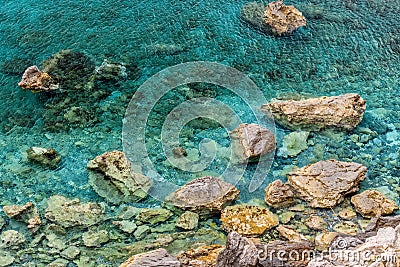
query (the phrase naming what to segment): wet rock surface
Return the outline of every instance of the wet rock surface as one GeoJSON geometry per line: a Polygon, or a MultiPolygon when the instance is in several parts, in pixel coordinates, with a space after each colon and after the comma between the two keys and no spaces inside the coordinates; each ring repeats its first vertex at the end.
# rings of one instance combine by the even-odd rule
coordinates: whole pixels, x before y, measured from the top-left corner
{"type": "Polygon", "coordinates": [[[197,213],[189,212],[191,211],[186,211],[177,219],[176,224],[177,227],[187,230],[192,230],[198,227],[199,216],[197,213]]]}
{"type": "Polygon", "coordinates": [[[359,94],[347,94],[339,96],[314,98],[302,100],[275,101],[263,106],[262,109],[272,113],[276,121],[283,126],[293,130],[297,130],[299,129],[317,131],[326,128],[332,128],[341,130],[352,130],[361,122],[366,108],[366,102],[359,94]]]}
{"type": "Polygon", "coordinates": [[[273,34],[278,35],[289,34],[301,27],[306,26],[306,20],[300,11],[293,6],[288,6],[284,5],[282,0],[277,0],[279,1],[269,3],[266,8],[264,14],[266,23],[270,28],[273,34]]]}
{"type": "Polygon", "coordinates": [[[224,248],[222,245],[212,245],[210,246],[202,246],[195,249],[182,252],[177,257],[180,262],[182,267],[215,267],[217,263],[217,258],[219,254],[224,248]]]}
{"type": "Polygon", "coordinates": [[[221,214],[221,220],[223,229],[229,232],[234,231],[241,235],[248,236],[257,236],[262,235],[265,231],[274,227],[279,224],[278,217],[266,208],[241,204],[239,205],[229,206],[224,209],[221,214]]]}
{"type": "Polygon", "coordinates": [[[97,193],[112,203],[131,202],[136,202],[146,197],[147,197],[147,192],[150,188],[152,184],[151,180],[147,177],[141,174],[131,172],[130,164],[124,153],[119,151],[113,151],[111,152],[107,152],[97,157],[90,161],[87,166],[89,170],[92,170],[89,176],[89,182],[97,193]]]}
{"type": "Polygon", "coordinates": [[[289,186],[285,184],[280,180],[277,180],[269,184],[265,190],[265,201],[268,205],[276,208],[278,207],[282,207],[293,204],[294,202],[294,194],[289,186]]]}
{"type": "Polygon", "coordinates": [[[133,256],[127,260],[127,261],[120,265],[120,267],[180,267],[181,265],[179,261],[174,257],[173,257],[164,249],[159,249],[153,251],[133,256]]]}
{"type": "Polygon", "coordinates": [[[182,209],[192,211],[200,214],[201,215],[216,213],[220,212],[225,206],[234,202],[239,196],[240,191],[236,187],[217,178],[209,176],[197,178],[182,187],[166,198],[167,203],[182,209]]]}
{"type": "Polygon", "coordinates": [[[56,150],[52,148],[32,147],[26,151],[27,153],[27,158],[31,161],[41,165],[45,167],[56,168],[58,164],[61,160],[61,156],[56,150]]]}
{"type": "Polygon", "coordinates": [[[28,229],[32,232],[36,232],[39,228],[41,224],[41,221],[39,213],[37,209],[33,203],[32,202],[28,202],[27,204],[20,206],[17,205],[3,206],[3,209],[4,213],[9,217],[7,218],[18,220],[16,221],[21,221],[27,224],[28,229]]]}
{"type": "Polygon", "coordinates": [[[352,204],[354,205],[357,211],[364,217],[369,218],[374,217],[378,215],[388,215],[399,209],[398,205],[392,200],[386,197],[378,191],[374,190],[366,190],[361,193],[354,196],[351,199],[352,204]]]}
{"type": "Polygon", "coordinates": [[[27,68],[23,74],[22,79],[18,84],[18,86],[24,89],[29,90],[36,93],[39,92],[50,92],[54,91],[58,89],[58,84],[55,84],[55,82],[48,73],[40,71],[38,67],[36,66],[32,66],[28,68],[27,68]]]}
{"type": "Polygon", "coordinates": [[[245,162],[248,160],[253,160],[258,158],[261,156],[275,151],[276,147],[276,140],[274,134],[269,130],[257,124],[249,124],[241,124],[235,129],[231,132],[232,144],[233,149],[238,162],[245,162]]]}
{"type": "Polygon", "coordinates": [[[296,196],[308,202],[312,207],[327,208],[333,207],[335,206],[344,200],[344,196],[358,191],[360,182],[364,180],[366,177],[367,168],[360,164],[349,162],[342,162],[335,160],[329,160],[327,161],[322,161],[303,167],[288,175],[288,183],[293,189],[296,196]]]}

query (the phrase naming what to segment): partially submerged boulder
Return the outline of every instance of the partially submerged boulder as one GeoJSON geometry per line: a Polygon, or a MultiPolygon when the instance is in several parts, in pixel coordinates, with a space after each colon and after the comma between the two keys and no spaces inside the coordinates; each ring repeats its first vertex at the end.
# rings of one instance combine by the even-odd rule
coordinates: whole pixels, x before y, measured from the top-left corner
{"type": "Polygon", "coordinates": [[[265,110],[266,114],[272,113],[276,121],[283,126],[293,130],[301,129],[317,131],[326,128],[331,128],[347,130],[352,130],[361,122],[366,106],[366,101],[358,94],[347,94],[343,95],[329,97],[325,96],[318,98],[313,98],[305,100],[301,100],[275,101],[262,106],[261,110],[265,110]]]}
{"type": "Polygon", "coordinates": [[[397,204],[392,200],[386,197],[378,191],[374,190],[366,190],[361,193],[356,195],[351,198],[351,202],[359,213],[364,217],[369,218],[374,217],[378,215],[388,215],[392,213],[399,208],[397,204]]]}
{"type": "Polygon", "coordinates": [[[61,156],[56,150],[52,148],[32,147],[26,151],[27,153],[27,158],[31,161],[46,167],[56,168],[58,164],[61,160],[61,156]]]}
{"type": "Polygon", "coordinates": [[[350,162],[343,162],[332,159],[311,164],[299,169],[288,176],[288,183],[292,188],[296,196],[308,202],[312,207],[319,208],[332,208],[344,200],[344,196],[358,191],[360,182],[364,180],[366,177],[367,168],[361,164],[350,162]]]}
{"type": "Polygon", "coordinates": [[[217,178],[208,176],[195,179],[185,185],[166,198],[165,202],[184,210],[187,210],[198,213],[202,215],[214,214],[220,212],[224,207],[238,199],[240,191],[234,186],[217,178]]]}
{"type": "Polygon", "coordinates": [[[36,66],[31,66],[27,68],[23,74],[22,79],[18,84],[18,86],[24,89],[29,90],[35,93],[38,92],[49,92],[54,91],[58,89],[58,86],[48,73],[40,71],[38,67],[36,66]]]}
{"type": "Polygon", "coordinates": [[[17,205],[3,206],[3,210],[5,214],[6,214],[8,218],[18,220],[16,221],[21,221],[27,224],[28,229],[33,233],[37,231],[41,225],[41,221],[39,213],[37,209],[33,203],[29,202],[24,205],[20,206],[17,205]]]}
{"type": "Polygon", "coordinates": [[[130,164],[124,153],[119,151],[113,151],[111,152],[107,152],[89,161],[87,166],[89,170],[92,170],[89,175],[89,182],[95,191],[101,196],[110,202],[117,204],[123,202],[136,202],[147,197],[147,191],[151,188],[152,184],[151,180],[147,177],[141,174],[131,172],[130,164]]]}
{"type": "Polygon", "coordinates": [[[279,1],[269,3],[264,13],[266,23],[270,28],[273,34],[278,35],[289,34],[301,27],[306,26],[306,20],[302,13],[292,5],[288,6],[284,5],[282,0],[277,0],[279,1]]]}
{"type": "Polygon", "coordinates": [[[133,256],[126,261],[119,266],[121,267],[180,267],[181,265],[179,261],[174,257],[169,254],[165,249],[159,249],[145,253],[138,254],[133,256]]]}
{"type": "Polygon", "coordinates": [[[248,160],[252,160],[257,159],[261,156],[275,151],[276,147],[276,140],[274,134],[269,130],[257,124],[249,124],[245,123],[240,125],[231,132],[232,144],[233,149],[238,162],[244,162],[248,160]]]}
{"type": "Polygon", "coordinates": [[[294,194],[289,186],[285,184],[280,180],[276,180],[269,184],[265,190],[265,201],[268,205],[273,207],[276,208],[286,206],[292,204],[294,201],[294,194]]]}
{"type": "Polygon", "coordinates": [[[252,206],[244,204],[238,204],[240,205],[229,206],[224,209],[221,214],[221,220],[223,229],[229,232],[234,231],[242,235],[247,236],[257,236],[262,235],[265,231],[274,227],[278,225],[279,223],[278,217],[266,208],[256,206],[252,206]]]}
{"type": "Polygon", "coordinates": [[[92,202],[86,203],[80,203],[80,199],[69,199],[63,196],[59,195],[55,195],[50,197],[47,201],[47,208],[45,212],[45,217],[49,220],[54,222],[64,227],[85,226],[89,226],[97,224],[105,219],[105,211],[104,206],[97,203],[92,202]]]}

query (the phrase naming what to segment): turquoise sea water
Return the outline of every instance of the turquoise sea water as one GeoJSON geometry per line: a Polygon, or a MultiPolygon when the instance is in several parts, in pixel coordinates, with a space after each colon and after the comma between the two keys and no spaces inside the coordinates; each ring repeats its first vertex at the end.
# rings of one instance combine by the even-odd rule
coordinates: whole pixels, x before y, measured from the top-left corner
{"type": "MultiPolygon", "coordinates": [[[[312,133],[309,139],[309,147],[296,158],[276,156],[266,182],[279,178],[285,179],[281,171],[292,166],[301,166],[328,158],[360,162],[369,168],[368,177],[362,188],[378,188],[391,192],[390,196],[398,202],[400,182],[399,144],[400,136],[400,1],[364,0],[287,1],[302,11],[308,25],[290,36],[276,37],[261,33],[241,20],[240,11],[246,1],[239,0],[175,1],[170,0],[130,1],[17,1],[1,0],[0,9],[0,205],[19,204],[33,201],[41,207],[49,196],[57,194],[88,200],[102,200],[88,185],[87,161],[106,151],[121,149],[122,120],[127,106],[134,92],[144,81],[163,69],[183,62],[196,61],[218,62],[233,67],[249,76],[262,91],[267,101],[276,97],[287,97],[335,95],[351,92],[359,93],[367,102],[367,110],[362,124],[350,134],[312,133]],[[85,53],[97,67],[105,60],[125,63],[129,70],[127,79],[105,84],[98,84],[99,94],[85,94],[79,91],[48,96],[21,90],[17,85],[25,68],[41,62],[62,49],[69,49],[85,53]],[[62,162],[57,169],[49,170],[29,163],[24,152],[31,146],[53,147],[62,154],[62,162]],[[65,113],[72,107],[84,107],[91,117],[82,124],[65,121],[65,113]],[[62,102],[66,94],[70,100],[62,102]]],[[[189,177],[162,163],[164,159],[158,154],[157,127],[170,106],[179,103],[189,96],[178,90],[161,100],[159,112],[154,113],[154,123],[148,133],[150,156],[158,165],[158,170],[181,185],[189,177]]],[[[216,125],[202,128],[203,123],[194,123],[188,127],[185,138],[194,149],[202,138],[216,139],[221,145],[229,146],[224,129],[216,125]]],[[[215,96],[241,111],[241,103],[234,97],[214,86],[193,86],[197,96],[215,96]]],[[[278,146],[289,131],[277,127],[278,146]]],[[[209,172],[217,172],[225,164],[222,159],[221,164],[211,165],[209,172]]],[[[154,205],[150,200],[139,205],[154,205]]],[[[259,197],[262,192],[245,198],[259,197]]]]}

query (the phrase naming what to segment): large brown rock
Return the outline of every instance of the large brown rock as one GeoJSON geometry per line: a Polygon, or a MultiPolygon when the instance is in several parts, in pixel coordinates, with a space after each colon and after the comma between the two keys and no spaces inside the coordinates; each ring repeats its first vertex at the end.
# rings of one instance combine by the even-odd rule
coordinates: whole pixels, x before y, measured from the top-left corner
{"type": "Polygon", "coordinates": [[[158,249],[153,251],[145,253],[135,255],[130,258],[126,261],[119,266],[121,267],[180,267],[181,265],[179,261],[174,257],[169,254],[165,249],[158,249]]]}
{"type": "Polygon", "coordinates": [[[292,204],[294,201],[294,194],[289,186],[285,184],[280,180],[275,180],[275,181],[269,184],[265,190],[265,201],[268,205],[273,207],[276,208],[286,206],[292,204]]]}
{"type": "Polygon", "coordinates": [[[217,258],[220,253],[224,248],[222,245],[216,244],[218,245],[202,246],[191,250],[185,251],[181,253],[177,256],[178,259],[181,263],[182,267],[216,267],[217,258]]]}
{"type": "Polygon", "coordinates": [[[249,238],[243,237],[234,231],[228,234],[226,248],[218,255],[216,267],[256,267],[258,263],[258,250],[256,246],[249,238]]]}
{"type": "Polygon", "coordinates": [[[238,204],[240,205],[229,206],[224,209],[221,214],[221,220],[223,229],[229,232],[234,231],[242,235],[247,236],[257,236],[262,235],[265,231],[274,227],[278,225],[279,223],[278,217],[266,208],[256,206],[252,206],[243,204],[238,204]]]}
{"type": "Polygon", "coordinates": [[[369,218],[374,217],[378,215],[386,215],[390,214],[399,208],[397,204],[393,200],[389,199],[382,194],[378,191],[372,190],[367,190],[363,192],[352,197],[351,200],[352,203],[355,207],[358,212],[364,217],[369,218]]]}
{"type": "Polygon", "coordinates": [[[24,205],[20,206],[17,205],[3,206],[3,210],[5,214],[6,214],[8,218],[17,220],[26,223],[29,230],[34,233],[38,230],[41,224],[41,221],[39,213],[37,209],[33,203],[29,202],[24,205]]]}
{"type": "Polygon", "coordinates": [[[136,202],[146,197],[149,189],[151,188],[152,184],[151,180],[147,177],[141,174],[135,173],[131,171],[130,163],[124,153],[120,151],[114,151],[110,152],[107,152],[99,156],[88,162],[87,166],[89,170],[92,170],[89,176],[89,182],[95,191],[101,196],[113,203],[130,202],[136,202]]]}
{"type": "Polygon", "coordinates": [[[185,185],[166,198],[165,202],[184,210],[189,210],[204,215],[216,213],[220,212],[225,206],[235,201],[239,196],[240,192],[236,187],[217,178],[209,176],[199,178],[195,179],[185,185]]]}
{"type": "Polygon", "coordinates": [[[236,161],[240,162],[244,162],[248,160],[258,159],[261,156],[275,151],[276,147],[276,140],[274,134],[269,130],[257,124],[241,124],[235,129],[231,132],[232,144],[233,149],[236,157],[236,161]]]}
{"type": "Polygon", "coordinates": [[[58,89],[58,85],[54,83],[53,79],[52,79],[48,73],[42,72],[39,70],[37,66],[29,66],[25,71],[22,77],[22,79],[18,84],[18,86],[24,89],[29,90],[33,92],[50,92],[58,89]]]}
{"type": "Polygon", "coordinates": [[[338,96],[328,97],[324,96],[319,98],[314,98],[298,101],[293,100],[283,101],[275,101],[262,106],[262,109],[268,114],[271,112],[278,123],[290,129],[295,130],[299,129],[306,130],[312,130],[317,131],[326,128],[332,128],[348,130],[352,130],[361,122],[366,106],[366,101],[358,94],[347,94],[338,96]]]}
{"type": "Polygon", "coordinates": [[[288,175],[288,183],[292,188],[296,196],[308,202],[312,207],[319,208],[331,208],[343,201],[345,195],[359,191],[359,185],[366,177],[367,168],[361,164],[349,162],[343,162],[335,160],[327,160],[308,165],[288,175]]]}
{"type": "Polygon", "coordinates": [[[306,26],[306,20],[302,13],[293,6],[288,6],[284,5],[282,0],[277,0],[279,1],[269,3],[264,13],[265,19],[266,24],[271,28],[272,33],[278,35],[289,34],[293,32],[299,28],[299,27],[306,26]]]}

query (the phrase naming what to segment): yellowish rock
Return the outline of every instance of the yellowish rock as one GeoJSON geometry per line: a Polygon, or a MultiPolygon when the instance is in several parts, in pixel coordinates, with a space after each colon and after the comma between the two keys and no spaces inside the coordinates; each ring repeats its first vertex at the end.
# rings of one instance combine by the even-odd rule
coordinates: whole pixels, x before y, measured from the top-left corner
{"type": "Polygon", "coordinates": [[[257,236],[262,235],[265,231],[274,227],[278,225],[279,223],[278,217],[266,208],[256,206],[252,206],[244,204],[238,204],[240,205],[229,206],[224,209],[221,214],[221,220],[223,229],[229,232],[234,231],[244,236],[257,236]]]}
{"type": "Polygon", "coordinates": [[[339,233],[346,234],[354,235],[358,233],[359,233],[360,230],[357,224],[353,222],[349,221],[345,221],[334,225],[333,229],[337,232],[339,233]]]}
{"type": "Polygon", "coordinates": [[[276,229],[282,237],[289,241],[294,241],[298,242],[303,241],[307,241],[307,238],[303,236],[303,235],[288,227],[287,227],[280,225],[276,228],[276,229]]]}
{"type": "Polygon", "coordinates": [[[330,246],[332,242],[339,234],[336,232],[323,232],[315,237],[315,244],[317,249],[323,251],[327,251],[330,246]]]}
{"type": "Polygon", "coordinates": [[[355,207],[358,212],[364,217],[369,218],[374,217],[378,215],[387,215],[392,213],[399,208],[395,202],[388,198],[378,191],[372,190],[367,190],[352,197],[351,202],[355,207]]]}
{"type": "Polygon", "coordinates": [[[277,0],[279,1],[269,3],[264,13],[265,19],[266,24],[270,26],[272,32],[277,35],[287,34],[291,33],[300,27],[306,26],[306,20],[300,11],[293,6],[288,6],[284,5],[282,0],[277,0]]]}
{"type": "Polygon", "coordinates": [[[325,220],[321,217],[320,216],[312,215],[307,219],[305,223],[310,229],[317,230],[323,230],[326,228],[327,224],[325,220]]]}

